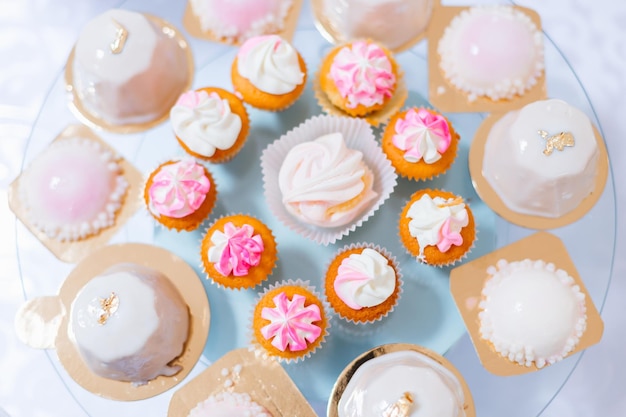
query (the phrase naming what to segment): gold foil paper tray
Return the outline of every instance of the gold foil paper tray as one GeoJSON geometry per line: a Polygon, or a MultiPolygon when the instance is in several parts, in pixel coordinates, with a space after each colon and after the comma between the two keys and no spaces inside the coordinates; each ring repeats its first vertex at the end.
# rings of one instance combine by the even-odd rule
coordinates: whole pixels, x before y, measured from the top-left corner
{"type": "Polygon", "coordinates": [[[83,125],[68,125],[53,141],[65,140],[78,137],[98,142],[105,150],[118,155],[118,162],[122,169],[123,175],[128,183],[128,187],[121,207],[115,216],[115,222],[113,226],[103,229],[96,234],[74,241],[62,241],[49,237],[43,232],[38,229],[30,222],[19,197],[19,184],[22,173],[9,185],[9,206],[16,216],[44,246],[63,262],[76,263],[90,253],[106,245],[119,230],[135,213],[141,206],[140,196],[143,185],[142,175],[130,162],[119,156],[116,151],[90,129],[83,125]]]}
{"type": "Polygon", "coordinates": [[[557,218],[551,218],[518,213],[507,207],[483,175],[483,166],[485,147],[489,133],[494,125],[504,114],[490,114],[481,124],[476,131],[469,150],[469,170],[473,185],[477,193],[486,205],[507,221],[527,228],[539,230],[553,229],[565,226],[579,220],[589,212],[602,195],[608,177],[609,163],[607,149],[604,141],[597,128],[593,126],[599,154],[597,171],[593,191],[582,201],[580,205],[570,212],[557,218]]]}
{"type": "Polygon", "coordinates": [[[587,323],[586,329],[575,348],[564,360],[568,360],[570,356],[599,342],[602,336],[604,326],[601,317],[584,285],[583,281],[579,274],[562,241],[556,236],[546,232],[538,232],[534,234],[456,268],[450,272],[450,287],[453,298],[467,328],[470,337],[482,365],[491,373],[501,376],[519,375],[541,370],[534,365],[529,367],[517,364],[498,354],[487,340],[481,339],[479,331],[479,304],[482,298],[482,289],[485,282],[488,277],[487,268],[496,264],[498,260],[503,259],[510,261],[520,261],[525,259],[540,260],[553,263],[557,269],[562,269],[570,275],[585,296],[587,323]]]}
{"type": "MultiPolygon", "coordinates": [[[[522,95],[518,95],[511,99],[504,99],[495,101],[486,97],[479,97],[473,101],[467,100],[467,94],[449,83],[440,67],[440,56],[437,50],[439,42],[446,28],[455,16],[471,7],[445,7],[441,6],[435,8],[428,30],[428,48],[429,102],[441,112],[502,112],[519,108],[529,103],[547,98],[545,68],[534,86],[529,89],[522,95]]],[[[511,6],[527,15],[541,33],[542,28],[539,14],[531,9],[519,6],[511,6]]]]}
{"type": "Polygon", "coordinates": [[[200,357],[208,336],[210,317],[209,304],[203,284],[193,269],[183,260],[165,249],[145,244],[129,243],[106,246],[92,253],[82,260],[72,271],[63,283],[58,296],[40,297],[28,300],[16,315],[16,328],[19,338],[32,347],[45,348],[56,348],[57,354],[61,363],[70,376],[81,386],[92,393],[106,398],[123,401],[141,400],[160,394],[180,383],[189,373],[200,357]],[[102,273],[110,267],[120,263],[134,263],[157,270],[167,276],[177,289],[188,306],[190,316],[189,333],[183,352],[170,363],[182,367],[181,371],[172,376],[160,376],[143,385],[136,386],[129,382],[107,379],[94,374],[81,359],[80,353],[72,340],[68,326],[71,304],[79,291],[90,279],[102,273]]]}
{"type": "Polygon", "coordinates": [[[220,392],[231,392],[246,393],[250,395],[251,400],[266,408],[272,416],[277,417],[283,416],[316,417],[315,412],[278,362],[271,359],[265,359],[246,348],[241,348],[229,352],[214,363],[191,381],[174,393],[169,406],[168,417],[187,417],[191,410],[199,403],[220,392]],[[237,372],[233,370],[238,368],[242,368],[237,372]]]}

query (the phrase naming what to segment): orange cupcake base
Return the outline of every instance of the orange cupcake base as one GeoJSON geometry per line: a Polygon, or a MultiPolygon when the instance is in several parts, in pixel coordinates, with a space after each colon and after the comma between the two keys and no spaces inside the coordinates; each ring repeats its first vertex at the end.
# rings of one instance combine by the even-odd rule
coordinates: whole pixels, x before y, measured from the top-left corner
{"type": "MultiPolygon", "coordinates": [[[[443,116],[448,125],[451,137],[451,142],[449,147],[441,156],[439,160],[431,164],[429,164],[421,160],[416,163],[412,163],[404,159],[404,151],[396,147],[393,143],[393,138],[395,134],[395,126],[397,121],[405,116],[410,109],[407,109],[393,116],[390,120],[386,127],[381,140],[382,149],[400,176],[414,180],[428,180],[446,172],[451,166],[456,159],[460,137],[448,119],[439,113],[432,110],[423,108],[431,114],[443,116]]],[[[413,110],[419,110],[418,107],[413,110]]]]}
{"type": "MultiPolygon", "coordinates": [[[[331,50],[329,54],[324,58],[320,66],[319,75],[320,87],[332,104],[348,115],[354,117],[363,117],[382,109],[390,101],[397,86],[397,81],[391,96],[385,98],[382,103],[369,106],[358,104],[355,108],[348,107],[348,99],[341,95],[335,83],[330,76],[330,72],[333,61],[336,55],[345,47],[351,45],[349,44],[340,45],[331,50]]],[[[400,75],[398,65],[393,55],[388,49],[381,45],[377,44],[385,53],[391,64],[393,73],[398,81],[400,75]]]]}
{"type": "Polygon", "coordinates": [[[252,288],[266,280],[273,270],[277,261],[277,247],[276,242],[271,230],[262,222],[253,217],[245,215],[238,214],[220,218],[213,223],[207,230],[201,242],[201,258],[203,267],[207,277],[215,283],[224,287],[232,289],[252,288]],[[252,226],[255,233],[260,235],[264,246],[264,250],[261,256],[259,264],[250,268],[246,276],[236,276],[232,275],[226,276],[220,273],[208,259],[208,252],[212,245],[211,238],[214,231],[218,230],[223,231],[225,225],[231,221],[236,227],[241,227],[245,224],[252,226]]]}
{"type": "MultiPolygon", "coordinates": [[[[423,257],[422,262],[430,265],[441,266],[451,265],[464,257],[472,248],[476,237],[475,222],[471,209],[466,205],[468,216],[468,225],[462,228],[460,232],[463,242],[460,246],[451,246],[447,252],[442,252],[435,246],[426,246],[423,251],[423,257]]],[[[445,199],[455,198],[459,197],[453,193],[441,190],[424,189],[414,193],[402,210],[399,221],[399,233],[401,241],[406,249],[408,253],[416,257],[420,256],[420,246],[418,241],[409,233],[409,223],[411,219],[407,217],[408,211],[412,204],[420,199],[425,194],[429,194],[432,198],[441,197],[445,199]]]]}
{"type": "MultiPolygon", "coordinates": [[[[210,172],[203,166],[204,172],[209,180],[211,186],[206,196],[204,201],[196,211],[184,217],[180,218],[169,217],[164,215],[158,216],[148,209],[148,211],[157,222],[168,229],[174,229],[178,231],[192,231],[198,228],[203,221],[207,218],[212,211],[216,201],[217,195],[217,189],[213,178],[210,172]]],[[[148,178],[145,185],[143,194],[146,207],[148,207],[150,202],[149,190],[153,183],[154,177],[162,167],[176,163],[177,161],[169,161],[162,164],[153,171],[148,178]]]]}
{"type": "Polygon", "coordinates": [[[238,59],[236,56],[231,67],[231,80],[235,91],[241,95],[243,101],[258,109],[272,111],[280,111],[285,109],[292,105],[302,94],[306,85],[307,77],[307,71],[306,64],[300,53],[296,51],[298,55],[298,61],[300,69],[304,76],[301,84],[297,85],[295,89],[289,93],[278,95],[265,92],[259,89],[255,86],[246,78],[240,75],[237,68],[238,59]]]}
{"type": "Polygon", "coordinates": [[[267,352],[267,354],[280,360],[284,360],[288,362],[297,361],[306,357],[315,351],[323,342],[328,331],[329,323],[325,310],[324,305],[317,295],[308,289],[305,285],[301,285],[297,282],[288,281],[287,285],[279,285],[266,291],[261,297],[254,308],[252,320],[252,329],[254,340],[257,344],[267,352]],[[297,294],[305,297],[305,307],[313,304],[317,305],[321,313],[321,320],[311,323],[320,327],[322,331],[320,336],[314,342],[309,344],[305,350],[292,352],[288,350],[284,351],[279,350],[271,344],[272,340],[264,337],[261,332],[262,328],[270,323],[270,321],[262,318],[261,315],[263,308],[275,308],[273,298],[283,291],[290,300],[297,294]]]}
{"type": "Polygon", "coordinates": [[[341,318],[357,323],[371,323],[381,319],[394,309],[399,297],[401,283],[396,265],[381,251],[377,251],[387,258],[388,263],[394,270],[396,274],[396,283],[394,292],[382,303],[376,306],[368,307],[364,307],[358,311],[351,308],[339,297],[334,288],[334,281],[337,275],[339,267],[344,259],[348,258],[351,254],[360,254],[368,246],[359,246],[357,247],[350,247],[338,254],[331,262],[327,269],[325,280],[325,295],[331,307],[341,318]]]}
{"type": "Polygon", "coordinates": [[[208,93],[216,93],[222,98],[228,101],[231,111],[241,118],[242,126],[238,136],[234,144],[230,148],[222,150],[217,148],[214,154],[210,156],[199,154],[191,150],[180,137],[176,136],[177,141],[187,154],[212,163],[223,163],[228,161],[234,157],[241,149],[245,144],[250,128],[250,122],[248,114],[242,100],[232,93],[217,87],[206,87],[196,90],[197,92],[204,91],[208,93]]]}

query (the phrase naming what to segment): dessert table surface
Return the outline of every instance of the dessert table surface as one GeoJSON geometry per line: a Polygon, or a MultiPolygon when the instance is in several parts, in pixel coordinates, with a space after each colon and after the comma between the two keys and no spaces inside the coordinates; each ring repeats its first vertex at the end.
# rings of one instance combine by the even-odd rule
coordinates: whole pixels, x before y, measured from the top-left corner
{"type": "MultiPolygon", "coordinates": [[[[24,345],[17,339],[14,329],[14,316],[24,301],[26,292],[20,275],[16,234],[19,226],[7,203],[7,191],[10,183],[20,172],[31,132],[47,96],[64,68],[67,57],[81,28],[91,18],[107,9],[125,3],[118,0],[21,0],[0,0],[0,370],[0,417],[90,417],[88,401],[106,410],[101,415],[116,414],[126,416],[148,415],[165,417],[172,390],[160,395],[156,401],[117,404],[107,413],[107,401],[84,391],[59,369],[54,351],[36,350],[24,345]]],[[[617,219],[617,240],[611,278],[606,297],[594,300],[602,313],[605,329],[602,341],[579,357],[571,375],[557,392],[536,392],[531,389],[527,395],[544,399],[545,406],[538,411],[542,417],[585,417],[589,416],[620,417],[626,415],[626,399],[623,388],[626,384],[626,364],[623,347],[626,341],[626,316],[623,312],[623,299],[626,295],[626,257],[621,256],[626,246],[626,230],[619,215],[626,198],[626,145],[623,139],[626,133],[626,3],[610,0],[554,0],[547,2],[521,0],[514,3],[533,8],[540,14],[546,38],[557,46],[588,97],[608,147],[614,184],[617,219]]],[[[454,363],[461,364],[475,354],[465,334],[445,355],[454,363]]],[[[314,28],[310,4],[305,0],[299,22],[299,28],[314,28]]],[[[580,234],[578,244],[614,250],[612,240],[591,242],[580,234]]],[[[483,407],[481,416],[501,417],[493,410],[503,409],[498,398],[493,398],[494,409],[483,407]]],[[[441,0],[443,5],[468,5],[494,3],[480,0],[471,3],[441,0]]],[[[515,404],[509,404],[508,417],[517,417],[515,404]]],[[[313,404],[320,415],[325,415],[323,404],[313,404]]],[[[191,372],[191,377],[198,374],[205,366],[199,366],[191,372]]],[[[50,132],[51,139],[59,132],[50,132]]],[[[526,393],[518,396],[523,402],[526,393]]],[[[207,48],[222,46],[207,44],[207,48]]],[[[184,0],[177,0],[183,8],[184,0]]]]}

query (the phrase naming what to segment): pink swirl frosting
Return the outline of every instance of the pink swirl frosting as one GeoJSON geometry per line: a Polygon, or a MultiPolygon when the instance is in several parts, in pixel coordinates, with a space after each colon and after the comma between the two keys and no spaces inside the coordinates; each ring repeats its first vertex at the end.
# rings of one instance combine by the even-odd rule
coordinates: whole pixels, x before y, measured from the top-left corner
{"type": "Polygon", "coordinates": [[[197,210],[204,201],[211,187],[210,182],[202,166],[190,159],[185,159],[174,163],[162,166],[154,176],[149,191],[150,200],[149,207],[150,211],[158,216],[163,215],[174,218],[181,218],[191,214],[197,210]]]}
{"type": "Polygon", "coordinates": [[[395,126],[395,134],[392,139],[393,144],[399,149],[405,151],[404,155],[404,159],[412,163],[418,162],[422,158],[425,163],[431,164],[439,160],[444,152],[449,148],[452,139],[448,123],[444,117],[438,114],[434,114],[424,109],[410,109],[405,115],[397,120],[395,126]]]}
{"type": "Polygon", "coordinates": [[[281,292],[273,298],[274,308],[266,307],[262,309],[261,317],[272,322],[261,329],[261,334],[268,340],[273,338],[271,344],[281,351],[285,351],[288,347],[290,351],[301,351],[307,348],[307,342],[312,343],[320,337],[322,329],[312,323],[321,320],[321,313],[319,307],[315,304],[304,307],[306,298],[298,294],[294,295],[290,301],[285,293],[281,292]]]}
{"type": "Polygon", "coordinates": [[[360,104],[368,107],[383,103],[385,98],[391,97],[396,84],[396,77],[392,70],[392,64],[382,48],[375,44],[362,41],[358,41],[341,49],[334,58],[330,70],[330,75],[342,97],[348,99],[347,108],[355,108],[360,104]]]}
{"type": "Polygon", "coordinates": [[[239,228],[231,222],[227,222],[224,227],[224,231],[215,231],[211,237],[211,241],[213,244],[209,250],[209,261],[213,263],[217,271],[223,275],[246,276],[250,268],[259,265],[264,246],[261,236],[257,233],[255,236],[253,226],[246,224],[239,228]]]}
{"type": "MultiPolygon", "coordinates": [[[[193,109],[206,100],[209,95],[206,91],[196,91],[192,90],[184,93],[177,99],[176,105],[178,105],[193,109]]],[[[219,97],[216,93],[211,94],[219,97]]]]}

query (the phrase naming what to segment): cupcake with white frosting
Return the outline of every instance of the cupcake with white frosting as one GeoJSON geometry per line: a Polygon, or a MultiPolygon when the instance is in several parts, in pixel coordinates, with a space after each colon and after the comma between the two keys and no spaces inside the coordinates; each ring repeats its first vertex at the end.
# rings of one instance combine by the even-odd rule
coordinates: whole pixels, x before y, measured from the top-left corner
{"type": "Polygon", "coordinates": [[[246,103],[263,110],[280,111],[290,106],[300,97],[306,84],[307,74],[306,65],[300,53],[288,42],[277,35],[265,35],[251,38],[241,46],[231,68],[231,76],[233,87],[246,103]]]}
{"type": "Polygon", "coordinates": [[[345,321],[360,325],[376,322],[388,316],[394,309],[400,297],[402,282],[400,270],[394,256],[385,249],[373,244],[357,243],[345,246],[340,249],[327,267],[324,286],[326,298],[333,312],[345,321]]]}
{"type": "Polygon", "coordinates": [[[170,111],[170,120],[178,142],[187,153],[195,157],[214,163],[226,162],[234,157],[244,145],[247,138],[250,126],[249,118],[243,102],[235,95],[223,89],[215,87],[206,87],[193,91],[188,91],[182,94],[170,111]]]}
{"type": "Polygon", "coordinates": [[[404,207],[401,213],[399,221],[399,232],[401,241],[408,252],[421,262],[429,265],[442,266],[451,265],[466,257],[473,247],[476,236],[474,216],[463,198],[447,191],[441,190],[424,189],[414,193],[404,207]]]}

